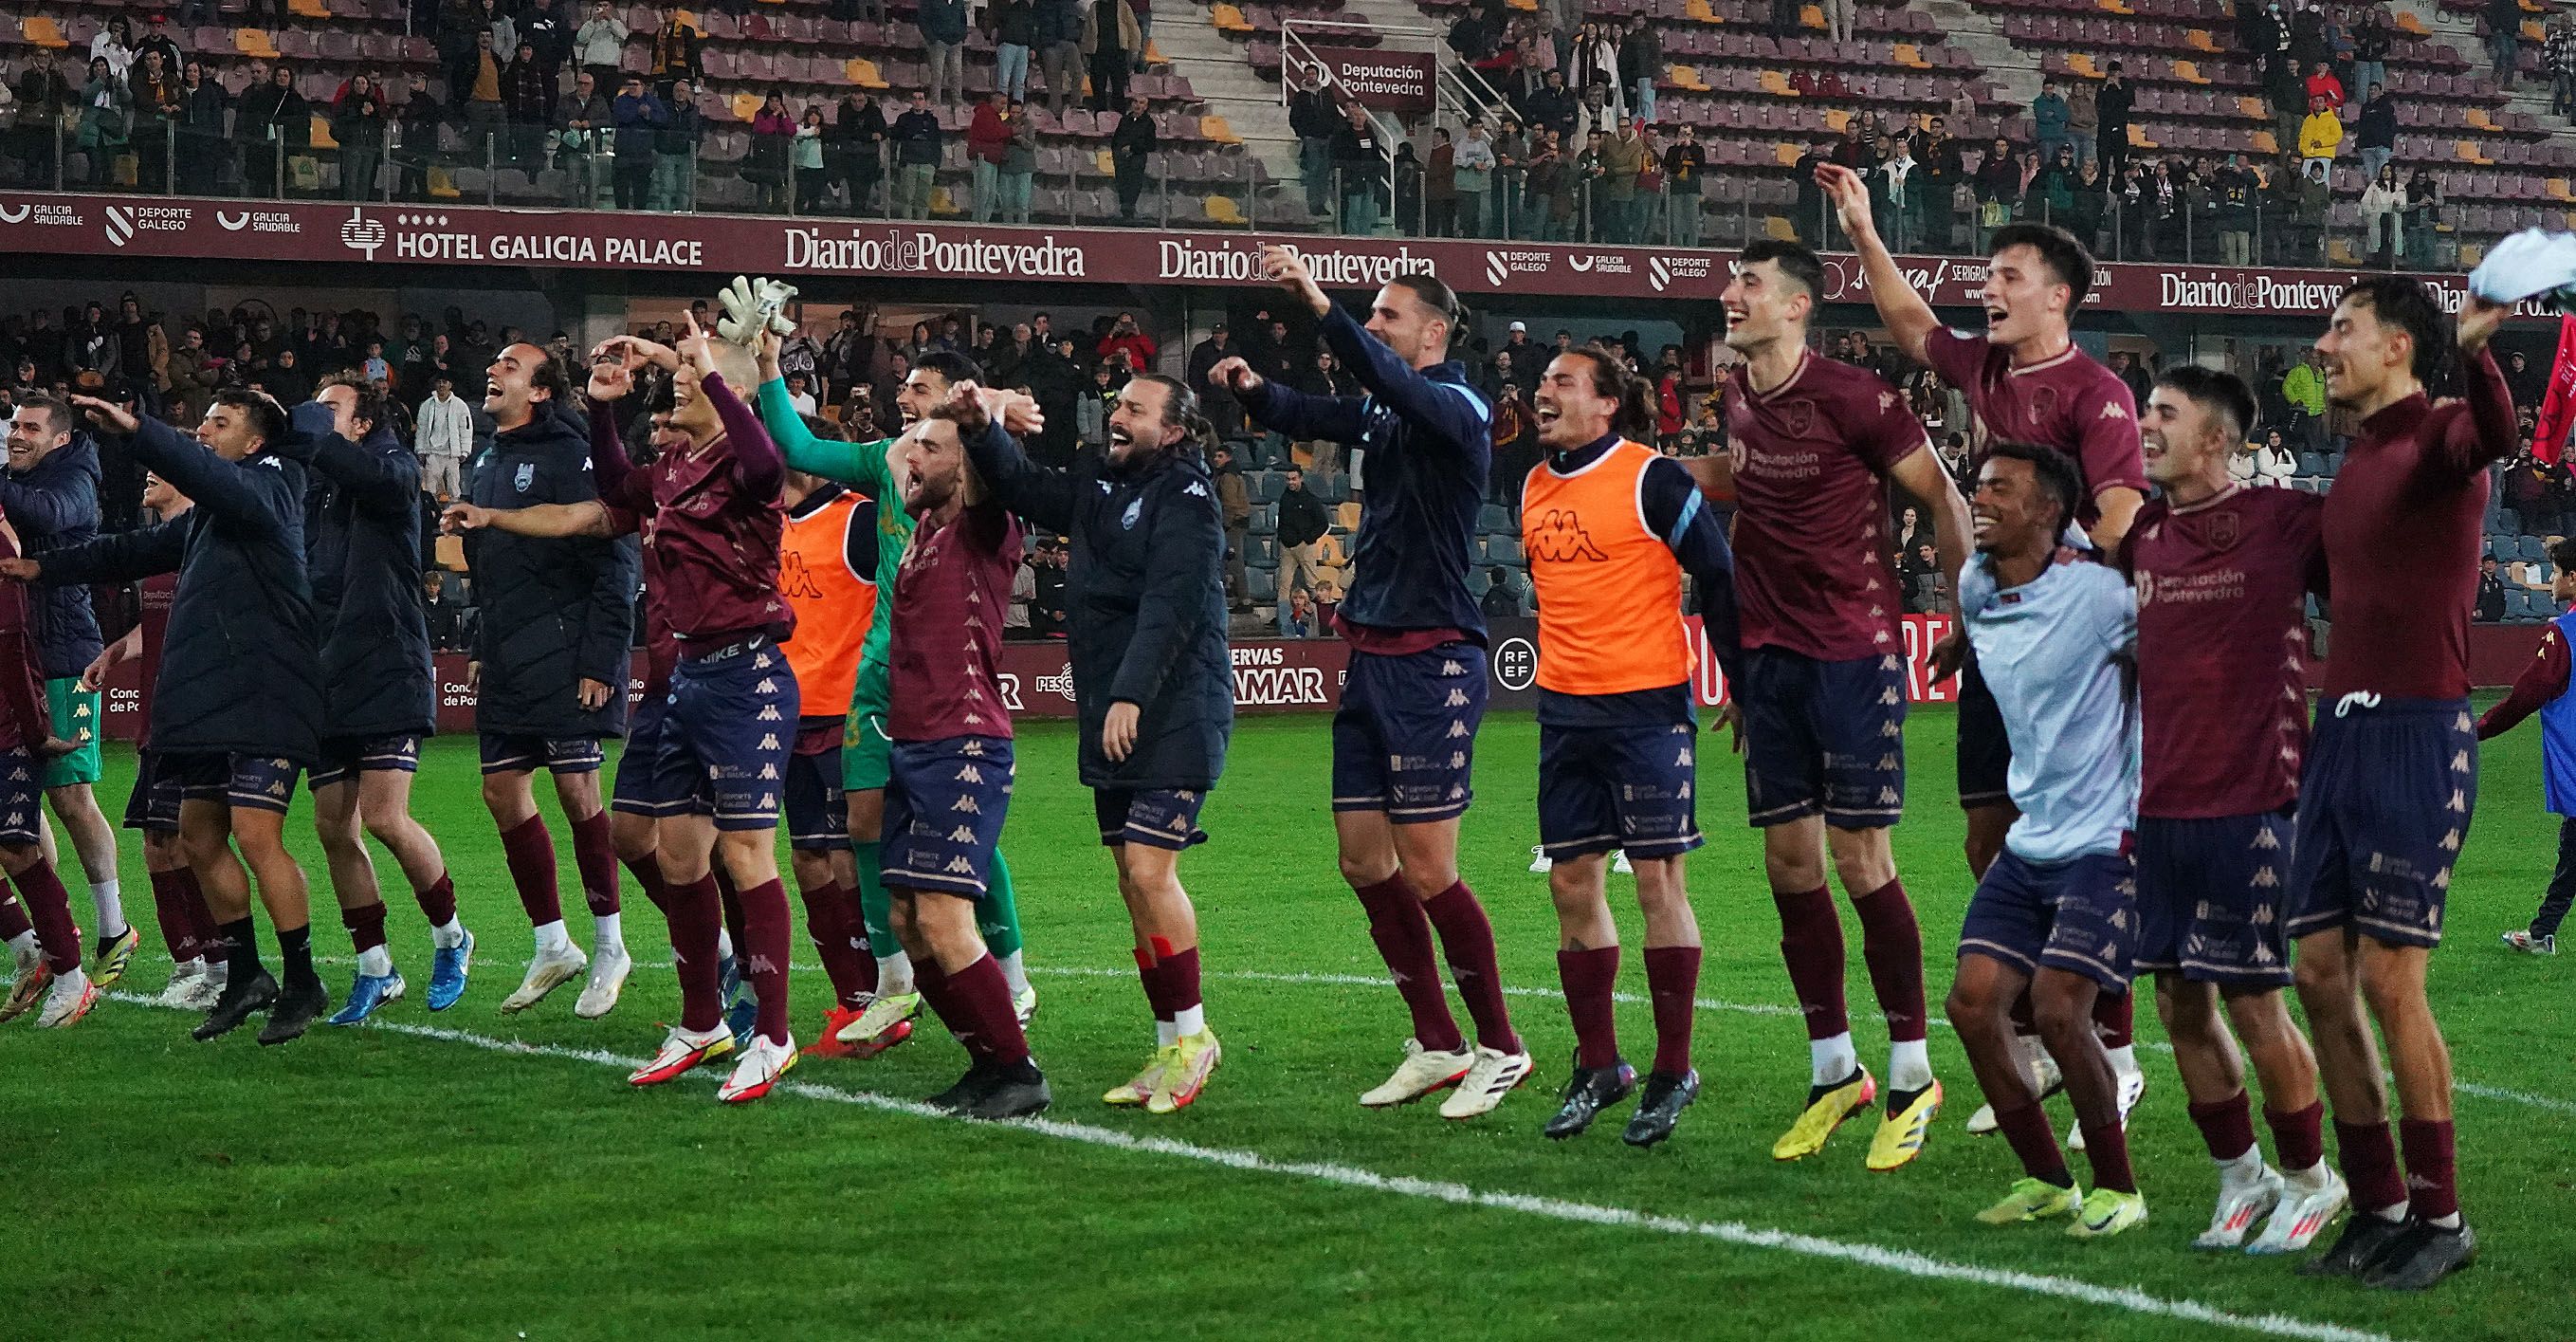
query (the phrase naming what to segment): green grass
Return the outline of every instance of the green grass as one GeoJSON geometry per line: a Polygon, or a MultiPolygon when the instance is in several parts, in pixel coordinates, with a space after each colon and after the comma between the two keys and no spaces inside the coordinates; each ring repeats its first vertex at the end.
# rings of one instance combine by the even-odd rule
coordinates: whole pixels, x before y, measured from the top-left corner
{"type": "MultiPolygon", "coordinates": [[[[2157,1219],[2120,1240],[2088,1247],[2049,1229],[1989,1230],[1970,1219],[2015,1173],[2004,1144],[1960,1131],[1978,1096],[1952,1035],[1936,1028],[1932,1052],[1952,1099],[1922,1160],[1892,1177],[1864,1172],[1865,1124],[1847,1128],[1818,1160],[1776,1166],[1767,1148],[1804,1094],[1805,1048],[1794,1017],[1711,1007],[1698,1018],[1705,1095],[1672,1143],[1646,1154],[1622,1146],[1612,1121],[1567,1147],[1537,1137],[1572,1044],[1560,1003],[1542,995],[1513,999],[1541,1075],[1486,1122],[1453,1126],[1425,1106],[1371,1114],[1352,1101],[1391,1066],[1405,1019],[1332,860],[1321,718],[1247,720],[1186,872],[1205,929],[1209,1013],[1229,1060],[1198,1106],[1160,1121],[1095,1102],[1151,1048],[1124,921],[1062,727],[1027,732],[1009,838],[1043,1007],[1032,1034],[1071,1131],[979,1128],[805,1092],[733,1112],[712,1103],[714,1078],[639,1094],[602,1062],[383,1030],[323,1030],[287,1049],[188,1042],[182,1017],[115,1003],[64,1035],[0,1029],[0,1114],[14,1210],[8,1278],[29,1337],[874,1337],[895,1329],[946,1337],[1489,1335],[1633,1334],[1820,1339],[2175,1336],[2207,1323],[1632,1223],[1586,1223],[1071,1136],[1128,1135],[1676,1218],[1774,1230],[2409,1339],[2519,1338],[2563,1334],[2567,1225],[2576,1215],[2566,964],[2511,957],[2494,938],[2526,918],[2554,859],[2554,822],[2538,811],[2536,736],[2495,743],[2432,982],[2462,1081],[2525,1097],[2460,1096],[2462,1192],[2487,1254],[2474,1271],[2422,1299],[2295,1279],[2286,1263],[2192,1253],[2215,1183],[2167,1056],[2144,1051],[2153,1085],[2134,1125],[2138,1170],[2157,1219]],[[1242,975],[1362,975],[1365,985],[1242,975]]],[[[470,740],[428,748],[416,806],[445,845],[482,952],[472,991],[436,1027],[559,1049],[642,1056],[677,1006],[668,969],[640,969],[615,1016],[582,1024],[567,989],[527,1018],[497,1015],[530,942],[477,793],[470,740]]],[[[1554,932],[1542,878],[1525,873],[1534,824],[1536,727],[1525,716],[1487,722],[1463,867],[1492,911],[1510,984],[1552,992],[1554,932]]],[[[1789,998],[1738,769],[1712,757],[1701,814],[1713,837],[1692,866],[1707,953],[1703,1000],[1777,1009],[1789,998]]],[[[1936,709],[1912,723],[1914,805],[1896,845],[1926,932],[1937,1006],[1967,890],[1949,792],[1951,719],[1936,709]]],[[[931,1030],[882,1059],[803,1066],[792,1079],[849,1096],[923,1097],[962,1066],[954,1045],[931,1030]]],[[[418,991],[429,958],[417,908],[394,899],[394,948],[418,991]]],[[[298,843],[317,885],[317,946],[345,958],[315,845],[298,843]]],[[[638,898],[627,937],[642,961],[666,962],[659,917],[638,898]]],[[[819,971],[798,974],[799,1032],[811,1032],[829,996],[819,971]]],[[[165,965],[149,936],[128,987],[157,992],[165,965]]],[[[1652,1048],[1645,1007],[1620,1011],[1632,1057],[1652,1048]]],[[[124,877],[136,919],[152,910],[132,841],[124,877]]],[[[102,800],[121,806],[133,761],[118,753],[102,800]]],[[[383,1014],[397,1026],[433,1024],[416,996],[383,1014]]],[[[1870,1005],[1852,934],[1854,1009],[1870,1005]]],[[[1642,992],[1642,966],[1629,955],[1622,988],[1642,992]]]]}

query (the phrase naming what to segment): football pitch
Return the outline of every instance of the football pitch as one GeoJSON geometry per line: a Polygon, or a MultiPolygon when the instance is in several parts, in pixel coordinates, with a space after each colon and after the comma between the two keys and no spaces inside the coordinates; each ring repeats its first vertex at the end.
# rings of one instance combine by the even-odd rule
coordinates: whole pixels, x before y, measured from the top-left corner
{"type": "MultiPolygon", "coordinates": [[[[1163,1119],[1097,1102],[1147,1060],[1153,1041],[1122,911],[1062,723],[1025,730],[1007,835],[1041,1006],[1030,1035],[1057,1102],[1040,1121],[983,1127],[914,1108],[963,1070],[963,1053],[934,1026],[876,1060],[804,1062],[769,1101],[736,1111],[712,1100],[723,1066],[652,1092],[623,1082],[678,1010],[661,917],[629,888],[627,939],[640,964],[613,1016],[577,1022],[572,984],[523,1017],[498,1014],[531,944],[478,793],[473,741],[446,737],[424,749],[415,809],[443,843],[480,950],[466,1000],[433,1018],[423,1006],[429,938],[388,857],[392,947],[413,991],[370,1025],[261,1050],[247,1028],[208,1046],[188,1041],[189,1019],[141,1004],[167,977],[136,841],[126,836],[124,889],[147,938],[122,993],[68,1033],[0,1028],[0,1132],[11,1169],[10,1335],[53,1338],[1290,1337],[1794,1337],[1800,1340],[2231,1335],[2366,1341],[2565,1337],[2569,1226],[2576,1218],[2571,962],[2515,956],[2496,937],[2527,919],[2555,860],[2555,820],[2538,809],[2538,737],[2530,727],[2491,745],[2432,989],[2456,1058],[2462,1201],[2485,1246],[2478,1265],[2422,1298],[2294,1277],[2290,1262],[2191,1251],[2217,1183],[2149,1005],[2139,1009],[2140,1054],[2152,1084],[2131,1128],[2150,1223],[2104,1244],[2072,1241],[2055,1225],[1992,1229],[1972,1219],[2018,1172],[2003,1139],[1963,1133],[1979,1095],[1954,1035],[1936,1022],[1931,1051],[1949,1098],[1922,1158],[1890,1176],[1862,1169],[1870,1122],[1848,1124],[1818,1158],[1776,1165],[1767,1152],[1805,1098],[1806,1054],[1735,761],[1705,737],[1700,814],[1711,840],[1690,865],[1707,951],[1696,1040],[1705,1093],[1668,1145],[1641,1153],[1617,1140],[1624,1108],[1569,1145],[1539,1137],[1571,1056],[1544,877],[1530,874],[1538,730],[1526,714],[1485,723],[1461,867],[1492,913],[1518,1024],[1540,1066],[1530,1085],[1481,1122],[1445,1123],[1430,1103],[1372,1113],[1354,1102],[1395,1064],[1406,1020],[1332,856],[1323,717],[1247,718],[1184,873],[1204,928],[1207,1013],[1227,1060],[1197,1105],[1163,1119]]],[[[1946,708],[1910,720],[1911,805],[1896,850],[1924,929],[1936,1019],[1967,894],[1946,708]]],[[[303,797],[288,830],[315,884],[315,944],[336,999],[352,973],[303,797]]],[[[1631,884],[1612,878],[1627,941],[1620,1025],[1632,1061],[1652,1053],[1631,884]]],[[[795,1029],[808,1043],[830,996],[798,916],[795,1029]]],[[[1855,1035],[1873,1072],[1886,1063],[1853,925],[1848,934],[1855,1035]]],[[[564,829],[542,784],[577,940],[587,945],[564,829]]],[[[101,800],[122,808],[134,757],[114,749],[101,800]]]]}

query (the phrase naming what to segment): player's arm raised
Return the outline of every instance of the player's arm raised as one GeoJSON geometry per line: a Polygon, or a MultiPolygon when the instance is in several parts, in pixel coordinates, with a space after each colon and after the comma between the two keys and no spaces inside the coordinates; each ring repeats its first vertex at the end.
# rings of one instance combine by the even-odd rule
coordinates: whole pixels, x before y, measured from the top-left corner
{"type": "Polygon", "coordinates": [[[759,417],[789,469],[852,486],[873,499],[896,498],[888,459],[889,439],[855,443],[818,438],[804,424],[802,416],[791,401],[778,366],[778,345],[774,341],[764,341],[758,352],[760,384],[754,397],[759,417]]]}
{"type": "MultiPolygon", "coordinates": [[[[300,513],[300,504],[282,473],[226,460],[199,442],[183,439],[174,428],[158,420],[142,420],[103,400],[77,395],[71,400],[101,431],[125,437],[134,459],[211,512],[212,516],[229,525],[274,528],[292,510],[300,513]]],[[[274,453],[281,444],[265,444],[274,453]]]]}
{"type": "Polygon", "coordinates": [[[0,577],[52,585],[84,585],[102,582],[122,582],[178,571],[185,556],[185,522],[173,521],[107,534],[46,552],[41,556],[26,556],[0,561],[0,577]]]}
{"type": "Polygon", "coordinates": [[[2519,426],[2509,386],[2488,347],[2488,341],[2511,311],[2509,305],[2495,304],[2470,294],[2458,319],[2457,340],[2461,361],[2460,378],[2469,413],[2455,420],[2442,440],[2440,458],[2458,476],[2468,476],[2512,455],[2519,443],[2519,426]]]}
{"type": "Polygon", "coordinates": [[[951,387],[949,412],[958,422],[963,446],[976,471],[1005,508],[1037,526],[1060,533],[1073,529],[1077,482],[1069,471],[1032,462],[1003,420],[1012,394],[965,382],[951,387]],[[978,425],[969,431],[969,415],[978,425]]]}
{"type": "Polygon", "coordinates": [[[1415,447],[1454,447],[1468,457],[1490,459],[1490,411],[1479,399],[1454,385],[1432,382],[1387,343],[1371,336],[1348,312],[1335,305],[1314,282],[1302,258],[1290,248],[1275,245],[1263,249],[1264,269],[1303,301],[1319,319],[1319,333],[1328,349],[1348,368],[1376,401],[1424,432],[1406,441],[1415,447]]]}
{"type": "Polygon", "coordinates": [[[1817,183],[1835,209],[1862,262],[1870,299],[1900,348],[1916,362],[1928,362],[1924,343],[1940,322],[1929,305],[1908,283],[1876,232],[1866,185],[1850,168],[1826,163],[1816,170],[1817,183]]]}
{"type": "Polygon", "coordinates": [[[1949,614],[1957,615],[1957,582],[1970,550],[1973,524],[1966,500],[1928,441],[1902,459],[1889,472],[1891,480],[1929,510],[1933,523],[1937,558],[1950,586],[1949,614]]]}
{"type": "Polygon", "coordinates": [[[617,535],[605,506],[595,500],[563,504],[541,504],[518,509],[491,509],[464,503],[452,503],[443,514],[442,528],[452,535],[489,528],[524,537],[546,539],[605,538],[617,535]]]}

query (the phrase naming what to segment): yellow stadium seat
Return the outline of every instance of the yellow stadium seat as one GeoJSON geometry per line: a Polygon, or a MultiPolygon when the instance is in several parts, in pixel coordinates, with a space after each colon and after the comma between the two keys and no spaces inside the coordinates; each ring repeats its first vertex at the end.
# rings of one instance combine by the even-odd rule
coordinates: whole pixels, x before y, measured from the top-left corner
{"type": "Polygon", "coordinates": [[[954,217],[963,215],[965,211],[956,202],[946,186],[933,186],[929,209],[934,216],[954,217]]]}
{"type": "Polygon", "coordinates": [[[1852,120],[1853,113],[1846,109],[1825,109],[1824,118],[1831,132],[1838,135],[1844,132],[1852,120]]]}
{"type": "Polygon", "coordinates": [[[2211,83],[2211,79],[2200,72],[2196,62],[2177,60],[2172,63],[2172,69],[2175,77],[2189,83],[2197,85],[2207,85],[2211,83]]]}
{"type": "Polygon", "coordinates": [[[2481,166],[2491,166],[2494,161],[2484,157],[2473,141],[2461,140],[2454,143],[2455,156],[2461,161],[2481,166]]]}
{"type": "Polygon", "coordinates": [[[1238,5],[1227,3],[1217,3],[1212,7],[1211,18],[1214,25],[1221,31],[1247,33],[1255,30],[1238,5]]]}
{"type": "Polygon", "coordinates": [[[2502,133],[2503,128],[2494,122],[2486,109],[2472,106],[2466,111],[2466,120],[2471,128],[2492,133],[2502,133]]]}
{"type": "Polygon", "coordinates": [[[2337,236],[2330,239],[2328,246],[2328,258],[2333,264],[2358,267],[2363,263],[2349,238],[2337,236]]]}
{"type": "Polygon", "coordinates": [[[1526,12],[1535,12],[1537,8],[1537,0],[1506,0],[1507,7],[1526,12]]]}
{"type": "Polygon", "coordinates": [[[1361,505],[1356,501],[1346,501],[1336,506],[1335,513],[1336,524],[1346,531],[1356,531],[1360,523],[1361,505]]]}
{"type": "Polygon", "coordinates": [[[1318,565],[1338,568],[1346,563],[1346,553],[1339,537],[1329,533],[1320,540],[1318,548],[1318,565]]]}
{"type": "Polygon", "coordinates": [[[2153,150],[2161,148],[2159,144],[2148,137],[2142,126],[2132,122],[2128,129],[2131,147],[2139,149],[2153,150]]]}
{"type": "Polygon", "coordinates": [[[1827,27],[1820,5],[1808,4],[1801,7],[1799,14],[1799,22],[1801,27],[1823,30],[1827,27]]]}
{"type": "Polygon", "coordinates": [[[27,42],[37,46],[56,49],[63,49],[69,46],[69,41],[53,18],[40,15],[29,15],[21,20],[21,32],[27,42]]]}
{"type": "Polygon", "coordinates": [[[1765,93],[1781,97],[1795,97],[1800,96],[1790,85],[1784,73],[1774,70],[1764,70],[1759,73],[1759,87],[1765,93]]]}
{"type": "Polygon", "coordinates": [[[2195,50],[2218,55],[2222,50],[2207,30],[2194,28],[2186,31],[2186,45],[2195,50]]]}
{"type": "Polygon", "coordinates": [[[736,93],[730,100],[731,109],[736,120],[747,123],[755,119],[761,108],[762,100],[759,95],[747,93],[736,93]]]}
{"type": "Polygon", "coordinates": [[[1687,18],[1700,23],[1715,24],[1724,22],[1722,17],[1715,12],[1708,0],[1687,0],[1685,10],[1687,18]]]}
{"type": "Polygon", "coordinates": [[[2251,142],[2259,154],[2266,156],[2276,156],[2281,152],[2277,139],[2271,130],[2258,130],[2252,133],[2251,142]]]}
{"type": "Polygon", "coordinates": [[[2249,96],[2240,96],[2237,100],[2238,113],[2248,119],[2260,121],[2268,119],[2268,111],[2259,99],[2249,96]]]}
{"type": "Polygon", "coordinates": [[[2090,54],[2077,53],[2072,55],[2068,59],[2069,68],[2083,77],[2098,80],[2105,77],[2090,54]]]}
{"type": "Polygon", "coordinates": [[[276,59],[281,56],[265,31],[253,28],[236,29],[233,34],[236,51],[244,55],[264,59],[276,59]]]}
{"type": "Polygon", "coordinates": [[[1211,114],[1202,117],[1200,121],[1201,134],[1212,142],[1229,145],[1239,145],[1243,143],[1241,138],[1230,126],[1224,117],[1211,114]]]}
{"type": "Polygon", "coordinates": [[[1106,149],[1096,150],[1094,156],[1094,168],[1100,174],[1106,176],[1115,175],[1115,162],[1112,154],[1106,149]]]}
{"type": "Polygon", "coordinates": [[[330,122],[324,116],[317,114],[311,117],[310,141],[313,148],[323,150],[333,150],[339,148],[339,144],[330,132],[330,122]]]}
{"type": "Polygon", "coordinates": [[[1668,69],[1668,78],[1675,86],[1695,92],[1708,91],[1708,86],[1701,81],[1694,67],[1685,65],[1670,65],[1668,69]]]}
{"type": "Polygon", "coordinates": [[[1229,227],[1247,226],[1250,222],[1242,213],[1233,199],[1223,195],[1209,195],[1204,198],[1203,207],[1206,218],[1212,223],[1229,227]]]}
{"type": "Polygon", "coordinates": [[[1801,146],[1796,143],[1785,142],[1775,145],[1775,161],[1780,165],[1786,167],[1794,167],[1804,152],[1801,146]]]}
{"type": "Polygon", "coordinates": [[[331,17],[330,12],[322,0],[290,0],[289,7],[290,11],[300,17],[327,20],[331,17]]]}
{"type": "Polygon", "coordinates": [[[1166,66],[1170,64],[1169,59],[1156,44],[1149,39],[1144,56],[1145,63],[1149,66],[1166,66]]]}
{"type": "Polygon", "coordinates": [[[1894,45],[1892,52],[1895,63],[1906,68],[1921,69],[1932,68],[1930,62],[1922,57],[1917,47],[1910,43],[1899,43],[1894,45]]]}
{"type": "Polygon", "coordinates": [[[2464,243],[2459,246],[2459,265],[2464,269],[2473,269],[2484,260],[2485,243],[2464,243]]]}
{"type": "Polygon", "coordinates": [[[1788,219],[1775,215],[1766,217],[1764,221],[1765,235],[1772,240],[1787,242],[1799,242],[1797,232],[1788,219]]]}
{"type": "Polygon", "coordinates": [[[2576,203],[2576,194],[2571,194],[2569,179],[2563,178],[2550,178],[2545,185],[2550,197],[2558,201],[2576,203]]]}
{"type": "Polygon", "coordinates": [[[883,90],[890,87],[875,62],[867,58],[857,58],[846,63],[845,72],[850,83],[863,88],[883,90]]]}

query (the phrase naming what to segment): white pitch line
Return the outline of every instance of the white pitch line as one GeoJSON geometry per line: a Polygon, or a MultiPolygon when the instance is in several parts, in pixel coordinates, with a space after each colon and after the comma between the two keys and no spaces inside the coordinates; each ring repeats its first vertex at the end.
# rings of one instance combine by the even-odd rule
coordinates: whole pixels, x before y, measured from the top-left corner
{"type": "MultiPolygon", "coordinates": [[[[2280,1314],[2242,1315],[2194,1300],[2159,1297],[2135,1288],[2106,1286],[2082,1280],[1950,1261],[1915,1252],[1743,1224],[1660,1216],[1624,1207],[1476,1188],[1459,1182],[1386,1174],[1333,1162],[1278,1161],[1249,1150],[1206,1146],[1057,1119],[1033,1118],[990,1124],[1100,1148],[1186,1160],[1227,1169],[1463,1206],[1484,1207],[1568,1223],[1599,1225],[1710,1239],[1741,1247],[1842,1262],[1927,1280],[1961,1282],[2306,1342],[2398,1342],[2387,1334],[2280,1314]]],[[[551,1058],[631,1071],[647,1061],[600,1050],[509,1040],[462,1030],[371,1020],[367,1029],[517,1056],[551,1058]]],[[[969,1122],[912,1100],[806,1082],[781,1081],[776,1091],[812,1100],[858,1106],[922,1119],[969,1122]]],[[[157,1008],[154,998],[115,991],[105,996],[119,1002],[157,1008]]]]}
{"type": "MultiPolygon", "coordinates": [[[[1307,986],[1341,986],[1392,990],[1393,984],[1383,975],[1262,971],[1203,971],[1202,979],[1307,986]]],[[[2453,1089],[2461,1095],[2576,1115],[2576,1101],[2455,1079],[2453,1089]]],[[[1697,1009],[1758,1016],[1797,1017],[1802,1014],[1797,1008],[1778,1004],[1739,1003],[1719,999],[1696,998],[1697,1009]]],[[[1134,970],[1079,966],[1034,965],[1027,968],[1032,976],[1132,979],[1134,970]]],[[[1559,1001],[1564,999],[1560,989],[1532,986],[1506,986],[1505,995],[1559,1001]]],[[[1614,992],[1612,1000],[1624,1004],[1648,1004],[1646,995],[1614,992]]],[[[2142,1040],[2137,1047],[2169,1055],[2171,1044],[2142,1040]]],[[[354,965],[354,959],[343,957],[316,957],[317,965],[354,965]]],[[[634,970],[670,970],[670,963],[637,961],[634,970]]],[[[821,965],[793,964],[792,972],[821,973],[821,965]]],[[[1876,1013],[1855,1011],[1854,1019],[1884,1019],[1876,1013]]],[[[1952,1027],[1936,1015],[1929,1024],[1946,1030],[1952,1027]]]]}

